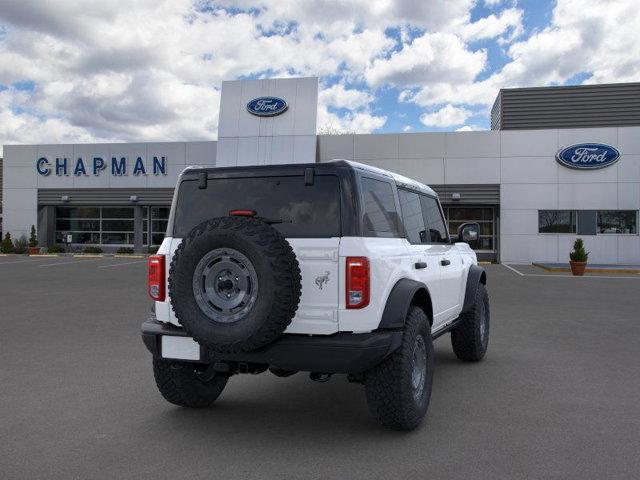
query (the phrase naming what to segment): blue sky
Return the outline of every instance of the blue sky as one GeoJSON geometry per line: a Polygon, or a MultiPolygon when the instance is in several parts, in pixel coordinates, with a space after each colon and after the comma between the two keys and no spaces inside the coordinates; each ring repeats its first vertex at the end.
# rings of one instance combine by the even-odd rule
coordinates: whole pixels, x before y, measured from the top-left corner
{"type": "Polygon", "coordinates": [[[409,132],[489,129],[489,110],[500,88],[527,86],[640,81],[639,11],[635,0],[403,0],[376,2],[365,0],[134,0],[126,2],[51,1],[23,0],[0,5],[0,139],[2,144],[113,141],[199,140],[216,138],[221,81],[230,79],[293,76],[319,76],[318,128],[320,132],[409,132]]]}

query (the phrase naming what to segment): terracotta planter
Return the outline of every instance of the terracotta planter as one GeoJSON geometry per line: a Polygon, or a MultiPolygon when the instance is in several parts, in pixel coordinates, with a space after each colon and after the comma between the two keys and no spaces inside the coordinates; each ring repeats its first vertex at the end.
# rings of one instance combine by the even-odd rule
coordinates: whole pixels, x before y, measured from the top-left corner
{"type": "Polygon", "coordinates": [[[570,261],[570,265],[572,273],[575,276],[583,276],[586,268],[587,262],[584,262],[570,261]]]}
{"type": "Polygon", "coordinates": [[[40,247],[29,247],[28,250],[28,254],[31,255],[36,255],[40,254],[40,247]]]}

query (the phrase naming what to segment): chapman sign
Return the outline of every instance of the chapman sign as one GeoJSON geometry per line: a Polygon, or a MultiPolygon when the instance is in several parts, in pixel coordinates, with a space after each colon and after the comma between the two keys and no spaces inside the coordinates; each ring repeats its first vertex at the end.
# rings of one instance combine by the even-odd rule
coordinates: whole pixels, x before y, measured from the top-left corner
{"type": "Polygon", "coordinates": [[[45,157],[38,158],[36,162],[36,167],[38,174],[42,176],[48,176],[53,172],[57,176],[66,176],[70,175],[79,176],[98,176],[103,172],[109,173],[113,176],[125,176],[130,173],[135,176],[145,176],[150,174],[157,175],[167,175],[166,156],[158,157],[154,156],[150,165],[145,165],[143,157],[138,157],[134,160],[129,161],[126,157],[112,157],[109,161],[100,157],[96,157],[85,159],[79,157],[74,161],[65,157],[61,158],[49,159],[45,157]]]}
{"type": "Polygon", "coordinates": [[[556,156],[557,161],[568,168],[590,170],[604,168],[617,162],[620,156],[619,151],[615,148],[608,145],[596,143],[586,143],[569,146],[559,151],[556,156]]]}
{"type": "Polygon", "coordinates": [[[248,112],[254,115],[264,117],[276,116],[282,114],[287,110],[288,106],[285,100],[277,97],[261,97],[251,100],[247,105],[248,112]]]}

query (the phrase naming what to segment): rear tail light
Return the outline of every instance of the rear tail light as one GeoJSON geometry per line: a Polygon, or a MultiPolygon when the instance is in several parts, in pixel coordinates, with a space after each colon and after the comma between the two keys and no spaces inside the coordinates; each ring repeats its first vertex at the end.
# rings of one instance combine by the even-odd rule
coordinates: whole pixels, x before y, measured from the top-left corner
{"type": "Polygon", "coordinates": [[[346,257],[346,309],[357,309],[366,307],[369,303],[370,297],[370,275],[369,262],[366,257],[346,257]]]}
{"type": "Polygon", "coordinates": [[[233,210],[229,210],[229,216],[238,216],[255,217],[257,213],[257,212],[253,210],[243,209],[237,209],[233,210]]]}
{"type": "Polygon", "coordinates": [[[165,301],[165,255],[153,255],[148,258],[148,293],[151,298],[156,301],[165,301]]]}

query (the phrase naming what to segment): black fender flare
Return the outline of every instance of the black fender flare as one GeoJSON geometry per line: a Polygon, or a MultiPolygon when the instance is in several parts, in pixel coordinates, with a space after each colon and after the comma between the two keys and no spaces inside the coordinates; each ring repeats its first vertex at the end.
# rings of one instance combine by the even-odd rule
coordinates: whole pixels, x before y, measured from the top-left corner
{"type": "Polygon", "coordinates": [[[473,307],[475,300],[479,283],[480,284],[486,285],[486,273],[483,268],[476,265],[471,265],[468,273],[463,307],[461,313],[466,313],[473,307]]]}
{"type": "Polygon", "coordinates": [[[423,283],[409,279],[400,279],[394,286],[390,293],[385,306],[379,326],[379,329],[388,329],[403,328],[407,314],[414,298],[417,294],[417,304],[424,309],[430,323],[433,321],[432,307],[430,294],[427,286],[423,283]]]}

